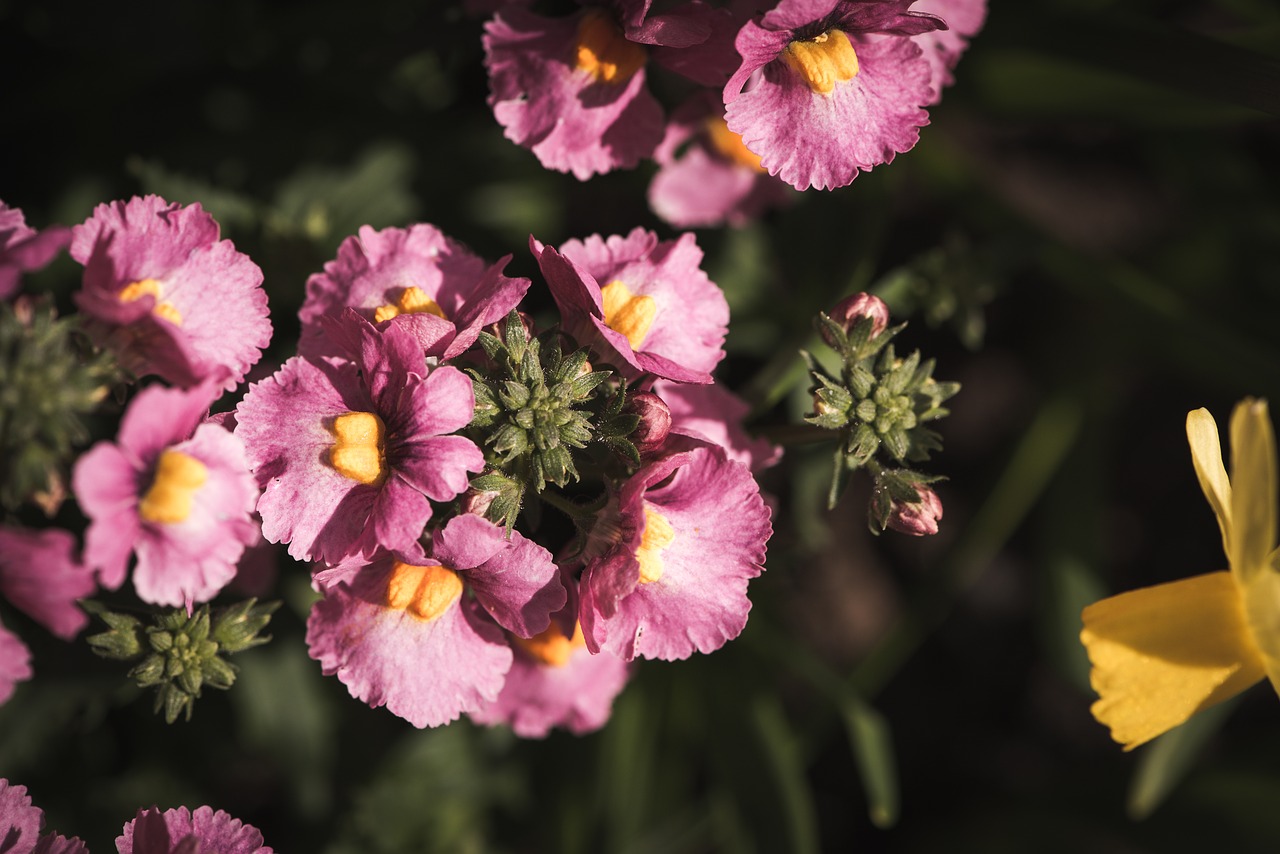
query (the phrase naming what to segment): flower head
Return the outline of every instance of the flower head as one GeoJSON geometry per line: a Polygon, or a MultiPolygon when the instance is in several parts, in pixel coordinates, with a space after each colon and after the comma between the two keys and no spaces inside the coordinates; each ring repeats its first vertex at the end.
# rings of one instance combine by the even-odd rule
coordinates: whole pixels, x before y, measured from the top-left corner
{"type": "Polygon", "coordinates": [[[222,426],[201,422],[223,381],[220,374],[188,390],[151,386],[139,392],[126,410],[116,442],[99,442],[79,459],[73,473],[73,488],[79,504],[90,519],[85,545],[85,562],[98,571],[102,585],[117,588],[124,580],[130,554],[138,556],[132,579],[139,597],[154,604],[185,605],[210,599],[235,576],[235,567],[246,545],[255,539],[257,529],[251,517],[258,492],[240,440],[222,426]]]}
{"type": "Polygon", "coordinates": [[[1092,664],[1090,682],[1099,695],[1091,710],[1127,751],[1188,720],[1194,713],[1233,696],[1267,676],[1280,693],[1280,576],[1276,548],[1277,482],[1275,439],[1265,402],[1247,399],[1238,404],[1231,418],[1231,478],[1223,465],[1216,422],[1204,408],[1187,414],[1187,432],[1197,477],[1216,516],[1230,569],[1111,596],[1084,609],[1082,639],[1092,664]]]}
{"type": "Polygon", "coordinates": [[[325,594],[308,619],[307,640],[311,656],[321,662],[324,673],[337,675],[354,696],[374,707],[383,706],[418,727],[439,726],[496,698],[513,657],[503,630],[528,638],[548,628],[551,614],[565,604],[565,592],[549,552],[514,531],[508,541],[502,528],[474,514],[454,517],[434,535],[430,554],[412,565],[385,553],[367,564],[354,561],[317,574],[316,581],[325,594]]]}
{"type": "Polygon", "coordinates": [[[0,778],[0,851],[4,854],[87,854],[87,847],[77,838],[67,839],[53,832],[40,836],[40,831],[44,823],[43,811],[33,805],[25,787],[10,784],[8,780],[0,778]]]}
{"type": "Polygon", "coordinates": [[[353,360],[291,358],[273,376],[252,386],[238,407],[236,433],[246,444],[249,461],[265,488],[258,506],[267,540],[287,543],[294,559],[318,559],[333,565],[355,555],[371,556],[381,546],[411,561],[423,557],[419,537],[432,512],[430,500],[447,501],[467,489],[468,473],[483,469],[483,453],[470,439],[450,434],[468,425],[475,406],[470,378],[452,366],[437,366],[428,371],[421,345],[407,331],[391,325],[381,331],[349,309],[342,319],[321,318],[327,332],[353,360]]]}
{"type": "Polygon", "coordinates": [[[624,375],[635,376],[643,371],[681,382],[708,383],[711,371],[724,355],[722,347],[729,317],[728,304],[722,292],[700,268],[702,252],[689,232],[676,241],[659,241],[656,234],[637,227],[628,236],[592,237],[567,242],[558,251],[531,239],[531,246],[562,314],[564,329],[580,342],[597,347],[603,361],[613,363],[624,375]]]}
{"type": "Polygon", "coordinates": [[[763,167],[798,189],[830,189],[850,184],[860,170],[868,170],[913,147],[928,118],[923,107],[936,99],[930,66],[911,37],[946,27],[940,18],[908,11],[912,0],[782,0],[758,22],[745,23],[735,42],[743,62],[723,90],[727,124],[753,152],[759,153],[763,167]]]}
{"type": "Polygon", "coordinates": [[[403,326],[418,340],[427,354],[452,358],[473,345],[482,327],[502,319],[523,297],[530,284],[528,279],[507,277],[501,274],[510,256],[490,266],[462,245],[428,224],[416,224],[407,229],[389,228],[379,231],[367,226],[341,243],[336,259],[326,264],[323,272],[308,278],[306,299],[299,314],[303,324],[299,355],[314,357],[338,353],[319,322],[321,316],[336,316],[348,307],[356,309],[366,320],[403,326]]]}
{"type": "Polygon", "coordinates": [[[185,207],[151,196],[99,205],[90,219],[74,228],[70,255],[86,267],[83,288],[76,296],[79,307],[91,320],[90,329],[101,343],[115,351],[125,366],[139,375],[155,373],[174,385],[189,387],[216,373],[224,372],[225,388],[232,389],[258,360],[272,335],[260,269],[228,240],[220,240],[218,223],[196,203],[185,207]]]}
{"type": "Polygon", "coordinates": [[[181,852],[216,852],[220,854],[272,854],[273,849],[265,845],[262,835],[255,827],[248,825],[220,810],[215,812],[210,806],[202,806],[193,811],[185,807],[161,811],[156,807],[139,810],[135,818],[126,824],[116,842],[118,854],[177,854],[181,852]]]}

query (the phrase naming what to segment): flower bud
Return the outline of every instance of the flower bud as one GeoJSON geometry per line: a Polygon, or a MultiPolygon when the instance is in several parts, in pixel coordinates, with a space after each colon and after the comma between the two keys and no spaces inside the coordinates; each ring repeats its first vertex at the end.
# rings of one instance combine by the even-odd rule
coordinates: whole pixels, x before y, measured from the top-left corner
{"type": "Polygon", "coordinates": [[[486,516],[493,502],[502,494],[498,489],[478,489],[471,487],[465,493],[461,500],[459,509],[462,514],[470,514],[486,516]]]}
{"type": "MultiPolygon", "coordinates": [[[[890,317],[887,305],[879,297],[863,292],[845,298],[835,305],[827,315],[848,334],[862,317],[870,318],[873,325],[869,338],[873,339],[878,336],[887,328],[890,317]]],[[[837,347],[826,330],[822,330],[822,335],[828,346],[837,347]]]]}
{"type": "Polygon", "coordinates": [[[672,422],[672,417],[668,406],[658,395],[651,392],[640,392],[631,397],[625,411],[630,414],[638,416],[640,420],[638,425],[628,438],[634,443],[638,452],[642,454],[654,451],[661,446],[669,434],[672,422]]]}
{"type": "Polygon", "coordinates": [[[941,500],[933,490],[924,486],[917,486],[918,499],[912,503],[894,499],[886,526],[898,532],[914,536],[935,535],[938,531],[938,521],[943,517],[943,508],[941,500]]]}

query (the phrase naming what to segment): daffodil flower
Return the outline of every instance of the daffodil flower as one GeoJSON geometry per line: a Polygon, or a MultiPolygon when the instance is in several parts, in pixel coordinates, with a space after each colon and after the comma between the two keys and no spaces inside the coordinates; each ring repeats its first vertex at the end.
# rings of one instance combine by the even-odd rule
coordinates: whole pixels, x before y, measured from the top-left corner
{"type": "Polygon", "coordinates": [[[1197,477],[1219,523],[1230,569],[1124,593],[1085,607],[1081,637],[1092,663],[1091,684],[1100,697],[1092,706],[1093,717],[1109,727],[1113,738],[1129,750],[1187,721],[1194,714],[1239,693],[1266,677],[1280,694],[1280,551],[1276,550],[1277,484],[1275,437],[1265,401],[1246,399],[1235,406],[1230,425],[1232,464],[1230,480],[1223,463],[1217,424],[1205,408],[1188,413],[1187,432],[1197,477]]]}

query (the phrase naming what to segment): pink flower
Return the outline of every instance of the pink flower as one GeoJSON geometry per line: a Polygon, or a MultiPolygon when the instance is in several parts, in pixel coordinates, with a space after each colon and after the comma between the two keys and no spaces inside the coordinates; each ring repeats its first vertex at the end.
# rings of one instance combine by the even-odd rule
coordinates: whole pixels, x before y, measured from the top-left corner
{"type": "Polygon", "coordinates": [[[771,529],[770,514],[747,467],[728,459],[723,449],[690,438],[675,453],[646,465],[627,481],[599,515],[588,535],[582,558],[585,568],[581,579],[579,616],[588,648],[595,652],[604,650],[628,661],[636,656],[672,660],[686,658],[694,652],[712,652],[741,633],[751,606],[746,594],[748,581],[760,574],[771,529]]]}
{"type": "Polygon", "coordinates": [[[215,812],[210,806],[200,806],[193,812],[184,806],[162,812],[156,807],[140,810],[135,818],[124,825],[121,836],[116,839],[117,851],[121,854],[175,854],[179,852],[209,852],[219,854],[273,854],[273,849],[265,845],[262,835],[255,827],[248,825],[220,810],[215,812]]]}
{"type": "Polygon", "coordinates": [[[676,433],[703,439],[723,448],[730,459],[743,464],[752,472],[758,472],[776,464],[782,456],[782,448],[764,439],[753,438],[741,425],[750,408],[746,402],[718,383],[703,385],[681,384],[660,380],[653,384],[653,390],[666,402],[672,417],[672,430],[676,433]]]}
{"type": "Polygon", "coordinates": [[[87,615],[76,605],[76,600],[91,595],[96,589],[92,571],[75,557],[76,539],[70,532],[58,529],[31,530],[17,527],[0,526],[0,591],[9,602],[63,640],[71,640],[87,622],[87,615]]]}
{"type": "Polygon", "coordinates": [[[985,21],[986,11],[986,0],[917,0],[913,5],[914,11],[938,16],[948,24],[946,29],[927,32],[914,36],[912,40],[922,48],[924,59],[929,63],[931,71],[930,85],[935,94],[934,101],[940,100],[942,88],[955,82],[952,71],[967,48],[969,39],[981,29],[985,21]]]}
{"type": "Polygon", "coordinates": [[[308,622],[307,640],[311,656],[321,662],[325,675],[337,675],[354,696],[375,708],[383,706],[418,727],[438,726],[482,707],[497,696],[513,658],[503,630],[527,638],[547,629],[551,614],[565,604],[565,592],[549,552],[514,531],[508,541],[503,529],[476,515],[456,516],[434,535],[430,554],[417,564],[408,564],[387,553],[367,565],[354,561],[317,574],[316,581],[325,597],[314,606],[308,622]]]}
{"type": "Polygon", "coordinates": [[[244,440],[250,464],[265,488],[258,505],[264,535],[272,542],[287,542],[294,559],[317,559],[333,565],[355,555],[371,556],[380,546],[413,563],[424,555],[418,540],[432,512],[430,500],[447,501],[467,489],[468,473],[483,469],[484,455],[470,439],[450,434],[468,425],[475,409],[471,380],[451,365],[427,369],[422,347],[407,331],[392,325],[380,331],[349,309],[341,320],[325,317],[320,320],[337,345],[356,361],[290,359],[271,377],[252,386],[237,409],[236,435],[244,440]]]}
{"type": "Polygon", "coordinates": [[[30,653],[24,643],[14,634],[0,624],[0,704],[5,703],[13,695],[17,683],[31,678],[30,653]]]}
{"type": "MultiPolygon", "coordinates": [[[[840,301],[828,312],[828,316],[847,333],[851,331],[858,321],[863,318],[869,318],[872,322],[871,332],[869,338],[876,338],[887,328],[890,318],[889,308],[879,297],[863,292],[848,296],[840,301]]],[[[822,336],[829,346],[835,347],[835,343],[828,334],[827,329],[821,329],[822,336]]]]}
{"type": "Polygon", "coordinates": [[[19,288],[21,274],[43,268],[60,252],[71,242],[71,231],[63,226],[51,226],[40,233],[27,226],[22,211],[0,201],[0,300],[6,300],[15,294],[19,288]]]}
{"type": "Polygon", "coordinates": [[[906,11],[912,0],[782,0],[758,22],[747,22],[734,42],[743,61],[723,91],[727,124],[761,160],[763,167],[798,189],[839,187],[850,184],[860,170],[868,170],[913,147],[928,118],[923,106],[936,101],[931,67],[912,37],[946,27],[937,17],[906,11]]]}
{"type": "Polygon", "coordinates": [[[578,341],[595,347],[602,361],[610,363],[631,379],[644,372],[680,382],[709,383],[711,371],[723,357],[723,342],[730,312],[723,293],[701,269],[702,252],[689,232],[676,241],[659,241],[655,234],[638,227],[626,236],[592,237],[567,242],[557,251],[531,239],[531,246],[561,312],[564,329],[578,341]]]}
{"type": "Polygon", "coordinates": [[[653,154],[661,167],[649,185],[648,200],[653,212],[673,226],[687,228],[727,224],[738,226],[757,218],[766,211],[790,202],[793,191],[761,166],[759,156],[747,149],[739,135],[729,130],[723,118],[724,108],[719,99],[707,91],[691,98],[673,113],[662,141],[653,154]]]}
{"type": "Polygon", "coordinates": [[[99,205],[90,219],[74,228],[70,254],[85,267],[83,289],[75,295],[78,306],[91,320],[90,329],[98,342],[114,350],[124,365],[138,375],[156,374],[175,385],[190,387],[225,369],[225,388],[234,388],[260,357],[272,334],[260,269],[228,240],[220,240],[218,224],[197,204],[185,207],[151,196],[99,205]]]}
{"type": "Polygon", "coordinates": [[[324,271],[307,280],[307,297],[299,313],[303,326],[298,355],[313,357],[335,354],[318,319],[323,316],[337,316],[346,307],[354,308],[365,320],[402,326],[417,338],[426,354],[454,358],[474,343],[482,327],[500,320],[521,301],[530,284],[528,279],[507,277],[501,274],[510,256],[490,266],[462,245],[428,224],[417,224],[406,229],[390,228],[379,231],[367,226],[341,243],[336,259],[326,264],[324,271]]]}
{"type": "Polygon", "coordinates": [[[684,4],[662,15],[650,15],[650,0],[616,0],[610,3],[594,3],[566,18],[548,19],[512,5],[502,9],[485,27],[484,43],[491,90],[489,102],[508,139],[533,151],[544,167],[574,174],[580,180],[618,168],[632,168],[652,153],[662,136],[662,109],[645,86],[649,58],[705,85],[720,85],[731,53],[721,33],[730,31],[728,13],[697,2],[684,4]]]}
{"type": "Polygon", "coordinates": [[[53,832],[40,836],[40,831],[44,823],[43,811],[33,805],[25,787],[10,784],[8,780],[0,778],[0,851],[4,854],[88,854],[88,849],[78,838],[67,839],[53,832]]]}
{"type": "Polygon", "coordinates": [[[241,443],[232,433],[214,423],[200,423],[223,381],[221,374],[190,390],[149,387],[140,391],[125,411],[116,443],[100,442],[78,460],[73,473],[73,489],[79,504],[91,521],[85,539],[85,562],[98,571],[101,584],[113,589],[123,582],[131,553],[138,557],[132,580],[139,597],[150,603],[176,606],[210,599],[235,576],[235,567],[247,543],[253,542],[257,530],[251,515],[258,492],[241,443]]]}

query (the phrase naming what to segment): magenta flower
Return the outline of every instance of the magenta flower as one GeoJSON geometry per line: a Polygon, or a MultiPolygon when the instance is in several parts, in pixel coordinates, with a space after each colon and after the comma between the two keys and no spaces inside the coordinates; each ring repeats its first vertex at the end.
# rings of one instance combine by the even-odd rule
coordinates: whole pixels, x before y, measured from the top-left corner
{"type": "Polygon", "coordinates": [[[40,836],[40,831],[44,823],[43,811],[33,805],[25,786],[11,785],[7,779],[0,778],[0,851],[4,854],[88,854],[88,848],[77,838],[67,839],[53,832],[40,836]]]}
{"type": "Polygon", "coordinates": [[[138,557],[132,579],[139,598],[154,604],[177,606],[210,599],[234,577],[236,564],[245,548],[257,535],[251,516],[258,492],[239,438],[214,423],[200,423],[223,381],[221,373],[191,391],[151,386],[140,391],[127,408],[115,443],[99,442],[78,460],[73,473],[73,490],[90,523],[85,539],[85,563],[98,571],[101,584],[114,589],[124,581],[130,553],[138,557]]]}
{"type": "Polygon", "coordinates": [[[117,854],[185,854],[189,852],[207,852],[219,854],[273,854],[273,849],[265,845],[262,835],[256,828],[241,821],[220,810],[215,812],[210,806],[202,806],[191,812],[186,806],[162,812],[157,807],[139,810],[135,818],[123,826],[122,835],[116,838],[117,854]]]}
{"type": "Polygon", "coordinates": [[[341,319],[321,318],[328,335],[357,361],[290,359],[271,377],[252,386],[237,409],[236,435],[244,440],[251,466],[265,488],[258,505],[264,537],[273,542],[287,542],[294,559],[317,559],[333,565],[355,555],[372,556],[381,546],[411,563],[423,557],[419,538],[433,511],[428,500],[447,501],[467,489],[468,473],[483,469],[483,453],[470,439],[450,434],[468,425],[475,409],[471,380],[456,368],[440,365],[428,371],[422,348],[408,332],[393,325],[380,331],[350,310],[341,319]]]}
{"type": "Polygon", "coordinates": [[[485,25],[484,43],[491,90],[489,102],[508,139],[531,150],[546,168],[573,173],[580,181],[615,168],[631,168],[650,155],[662,137],[662,110],[645,85],[649,58],[706,85],[721,85],[726,61],[732,55],[715,35],[726,28],[729,14],[700,3],[686,3],[662,15],[649,15],[650,0],[618,0],[588,5],[567,18],[549,19],[515,6],[507,6],[485,25]]]}
{"type": "Polygon", "coordinates": [[[91,320],[90,329],[100,343],[115,351],[123,364],[137,375],[156,374],[175,385],[191,387],[223,369],[229,372],[224,387],[232,389],[260,357],[272,334],[260,269],[228,240],[220,240],[218,223],[197,204],[183,207],[153,196],[99,205],[90,219],[74,228],[70,254],[85,267],[83,289],[75,295],[79,307],[91,320]]]}
{"type": "Polygon", "coordinates": [[[577,599],[573,596],[568,606],[554,617],[546,630],[531,638],[510,637],[515,658],[498,697],[470,714],[473,721],[487,725],[508,724],[517,735],[526,738],[544,738],[554,727],[563,727],[578,735],[601,728],[611,715],[613,701],[629,679],[630,665],[607,653],[592,655],[587,648],[581,627],[577,621],[577,599]]]}
{"type": "Polygon", "coordinates": [[[434,535],[430,555],[417,564],[408,564],[387,553],[367,565],[353,562],[319,573],[315,578],[325,597],[314,606],[308,622],[307,644],[326,675],[336,674],[355,697],[376,708],[382,706],[418,727],[442,725],[495,699],[513,660],[503,629],[525,638],[547,629],[551,614],[564,605],[566,595],[549,552],[514,531],[508,541],[503,529],[474,514],[456,516],[434,535]]]}
{"type": "Polygon", "coordinates": [[[27,647],[16,635],[9,631],[0,622],[0,704],[5,703],[13,695],[17,683],[31,678],[30,653],[27,647]]]}
{"type": "Polygon", "coordinates": [[[928,118],[923,106],[935,102],[931,67],[912,37],[947,27],[935,16],[906,11],[913,0],[782,0],[758,22],[748,22],[739,33],[735,43],[743,62],[723,90],[727,124],[761,160],[763,167],[798,189],[826,189],[849,185],[860,170],[868,170],[913,147],[928,118]]]}
{"type": "Polygon", "coordinates": [[[0,300],[7,300],[19,290],[21,273],[42,269],[60,252],[66,248],[71,240],[71,231],[64,226],[52,226],[40,232],[27,226],[22,211],[0,201],[0,300]]]}
{"type": "Polygon", "coordinates": [[[759,217],[766,211],[789,202],[794,191],[760,165],[760,157],[746,148],[738,134],[729,130],[723,118],[723,103],[706,90],[692,97],[672,114],[662,141],[653,154],[661,167],[649,185],[648,198],[651,209],[669,224],[681,228],[728,225],[739,226],[759,217]]]}
{"type": "Polygon", "coordinates": [[[75,557],[76,539],[70,532],[58,529],[34,530],[5,526],[0,528],[0,593],[13,605],[60,638],[70,641],[88,621],[87,615],[76,605],[76,600],[91,595],[96,588],[92,570],[75,557]]]}
{"type": "Polygon", "coordinates": [[[510,255],[491,266],[433,226],[419,223],[407,229],[390,228],[379,231],[367,226],[341,243],[336,259],[326,264],[323,272],[308,278],[307,297],[299,313],[303,325],[298,354],[309,357],[336,354],[318,321],[321,316],[337,316],[346,307],[354,308],[368,321],[401,325],[417,338],[427,354],[452,359],[474,343],[482,327],[500,320],[521,301],[530,284],[529,279],[502,276],[510,255]]]}
{"type": "Polygon", "coordinates": [[[740,634],[751,606],[747,596],[747,581],[760,574],[771,528],[770,513],[748,468],[729,459],[721,448],[691,439],[678,451],[642,467],[611,499],[589,532],[582,559],[585,567],[581,582],[579,615],[588,649],[608,652],[629,661],[636,656],[669,660],[684,659],[695,651],[709,653],[740,634]]]}
{"type": "Polygon", "coordinates": [[[564,329],[578,341],[595,346],[600,358],[631,378],[645,372],[680,382],[709,383],[711,371],[723,357],[723,344],[730,312],[723,294],[701,269],[702,252],[689,232],[676,241],[658,241],[656,234],[637,227],[628,236],[592,237],[567,242],[557,251],[531,239],[531,246],[561,312],[564,329]]]}
{"type": "Polygon", "coordinates": [[[914,11],[934,15],[946,21],[947,29],[930,31],[913,37],[914,41],[922,48],[924,59],[929,63],[931,71],[930,87],[934,90],[934,102],[941,98],[941,89],[954,83],[952,71],[967,48],[968,42],[984,25],[986,13],[986,0],[917,0],[913,5],[914,11]]]}

